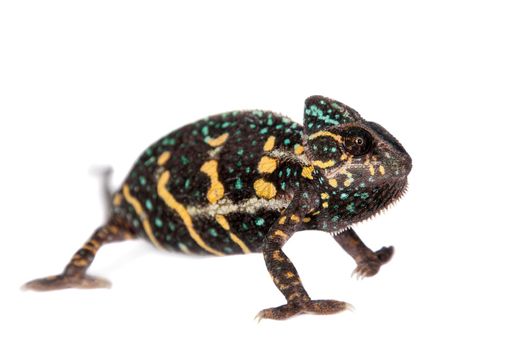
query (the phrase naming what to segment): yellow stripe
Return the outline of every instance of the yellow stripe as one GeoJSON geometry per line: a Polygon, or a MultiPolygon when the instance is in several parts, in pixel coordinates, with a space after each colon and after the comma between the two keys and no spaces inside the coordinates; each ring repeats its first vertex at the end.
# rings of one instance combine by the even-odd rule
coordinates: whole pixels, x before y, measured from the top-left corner
{"type": "Polygon", "coordinates": [[[213,147],[217,147],[225,143],[229,136],[229,134],[227,133],[223,133],[225,134],[222,134],[216,138],[209,138],[205,140],[209,145],[213,147]]]}
{"type": "Polygon", "coordinates": [[[275,143],[275,136],[270,136],[265,143],[263,147],[263,150],[267,152],[271,151],[274,147],[275,143]]]}
{"type": "Polygon", "coordinates": [[[167,190],[166,186],[170,178],[170,171],[164,171],[161,175],[158,182],[157,187],[158,194],[171,209],[174,209],[181,218],[192,239],[202,248],[207,251],[215,255],[221,256],[225,255],[223,253],[212,248],[207,245],[202,239],[196,230],[194,229],[192,219],[185,207],[176,200],[171,193],[167,190]]]}
{"type": "Polygon", "coordinates": [[[131,205],[132,205],[137,214],[141,219],[144,230],[152,243],[158,248],[163,248],[154,236],[151,227],[147,214],[144,211],[140,202],[136,198],[131,195],[130,190],[128,185],[123,185],[123,194],[126,201],[131,205]]]}
{"type": "Polygon", "coordinates": [[[246,245],[238,236],[231,232],[229,232],[231,238],[241,249],[245,254],[251,253],[250,249],[246,246],[246,245]]]}
{"type": "Polygon", "coordinates": [[[229,232],[230,237],[241,249],[245,254],[251,253],[251,251],[246,245],[237,235],[230,231],[230,226],[226,218],[222,215],[219,214],[215,216],[216,221],[220,224],[222,228],[229,232]]]}
{"type": "Polygon", "coordinates": [[[313,165],[323,169],[326,168],[330,167],[335,165],[335,164],[334,160],[329,160],[324,162],[322,161],[317,160],[312,162],[313,165]]]}
{"type": "Polygon", "coordinates": [[[308,139],[311,140],[315,139],[319,137],[323,137],[324,136],[333,138],[333,139],[339,143],[342,143],[343,141],[341,136],[327,131],[319,131],[309,136],[308,139]]]}
{"type": "Polygon", "coordinates": [[[219,180],[218,169],[218,164],[217,160],[209,160],[202,165],[200,169],[201,171],[210,177],[210,187],[207,193],[207,197],[210,203],[214,204],[221,199],[224,195],[224,187],[219,180]]]}

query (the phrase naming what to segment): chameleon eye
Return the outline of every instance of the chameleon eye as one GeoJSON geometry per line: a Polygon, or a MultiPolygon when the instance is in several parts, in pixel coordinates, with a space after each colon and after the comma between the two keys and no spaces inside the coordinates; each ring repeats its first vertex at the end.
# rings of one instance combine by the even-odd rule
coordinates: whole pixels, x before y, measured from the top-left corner
{"type": "Polygon", "coordinates": [[[371,150],[373,141],[372,137],[369,132],[361,128],[354,127],[347,130],[344,136],[344,144],[347,152],[354,156],[361,156],[367,154],[371,150]]]}

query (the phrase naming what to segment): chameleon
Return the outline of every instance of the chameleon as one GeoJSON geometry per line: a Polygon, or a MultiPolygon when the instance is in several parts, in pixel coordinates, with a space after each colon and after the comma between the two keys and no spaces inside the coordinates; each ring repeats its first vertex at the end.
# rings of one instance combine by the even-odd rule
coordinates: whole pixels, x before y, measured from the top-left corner
{"type": "Polygon", "coordinates": [[[187,125],[170,133],[147,148],[138,159],[118,190],[110,195],[111,209],[107,222],[96,230],[71,259],[61,274],[33,280],[24,285],[27,290],[44,291],[68,288],[99,288],[111,286],[106,279],[89,275],[87,271],[100,247],[105,244],[141,238],[145,239],[159,249],[188,254],[222,256],[234,254],[262,253],[268,271],[275,285],[287,301],[283,305],[262,310],[256,318],[284,320],[299,314],[332,314],[351,308],[349,303],[336,300],[313,300],[306,291],[292,262],[283,251],[283,247],[294,233],[303,230],[319,230],[329,233],[335,240],[356,262],[355,274],[361,278],[373,276],[395,253],[392,246],[373,251],[364,244],[351,225],[370,218],[386,209],[403,196],[407,188],[407,178],[412,166],[411,157],[397,140],[379,124],[363,119],[358,112],[343,103],[323,96],[315,95],[305,99],[303,125],[273,111],[253,110],[234,111],[211,116],[187,125]]]}

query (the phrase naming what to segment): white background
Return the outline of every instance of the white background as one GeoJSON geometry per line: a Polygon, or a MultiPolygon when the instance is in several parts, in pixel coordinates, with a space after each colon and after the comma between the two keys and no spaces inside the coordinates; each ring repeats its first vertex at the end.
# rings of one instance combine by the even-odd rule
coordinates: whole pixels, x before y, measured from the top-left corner
{"type": "Polygon", "coordinates": [[[253,349],[319,348],[342,349],[416,349],[473,348],[524,349],[524,249],[523,129],[525,80],[524,13],[519,1],[352,1],[192,1],[185,4],[172,2],[105,1],[1,1],[0,6],[0,41],[1,248],[0,349],[200,348],[253,349]],[[103,220],[99,179],[91,169],[109,164],[115,168],[114,187],[119,185],[141,150],[169,131],[210,114],[242,108],[262,108],[282,112],[301,122],[304,98],[319,93],[341,100],[390,130],[412,155],[414,164],[408,195],[386,214],[356,226],[357,233],[374,249],[393,244],[397,250],[393,260],[374,277],[360,282],[349,278],[355,264],[329,236],[320,232],[303,232],[294,236],[284,249],[296,265],[312,298],[338,298],[355,304],[356,311],[332,316],[300,316],[286,322],[252,321],[258,310],[285,302],[271,282],[261,255],[198,259],[156,252],[145,242],[127,242],[103,248],[90,271],[113,281],[112,290],[72,290],[49,293],[20,292],[19,286],[30,279],[60,272],[71,255],[103,220]]]}

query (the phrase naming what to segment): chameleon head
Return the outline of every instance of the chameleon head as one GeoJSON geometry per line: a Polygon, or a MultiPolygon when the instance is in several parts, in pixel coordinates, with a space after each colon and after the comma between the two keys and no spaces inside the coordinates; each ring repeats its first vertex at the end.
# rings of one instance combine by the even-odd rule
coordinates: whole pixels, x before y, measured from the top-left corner
{"type": "Polygon", "coordinates": [[[307,141],[306,154],[310,162],[323,174],[329,190],[340,192],[339,196],[343,198],[363,196],[363,205],[370,209],[370,203],[374,203],[374,208],[380,209],[386,206],[396,199],[404,192],[407,182],[407,178],[412,166],[411,158],[400,143],[387,131],[377,123],[366,121],[353,109],[341,103],[322,96],[312,96],[306,100],[305,105],[304,124],[307,141]]]}

